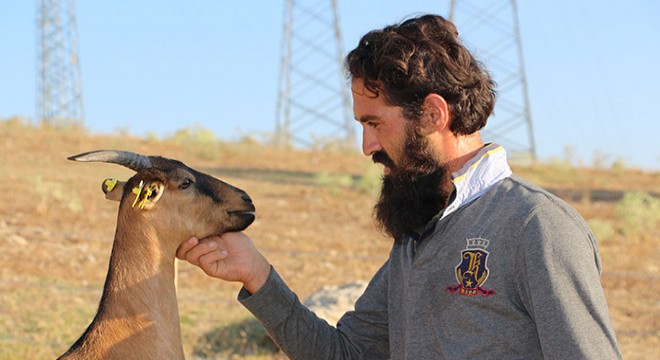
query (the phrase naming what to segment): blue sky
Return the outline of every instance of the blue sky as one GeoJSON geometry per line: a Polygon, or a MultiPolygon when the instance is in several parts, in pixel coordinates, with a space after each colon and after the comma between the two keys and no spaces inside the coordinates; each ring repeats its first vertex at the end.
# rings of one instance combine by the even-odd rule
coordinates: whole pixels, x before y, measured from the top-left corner
{"type": "MultiPolygon", "coordinates": [[[[220,138],[233,139],[246,135],[262,136],[274,132],[284,1],[186,1],[162,0],[95,2],[78,0],[77,11],[86,127],[95,132],[110,133],[122,129],[136,135],[155,133],[165,136],[195,124],[214,131],[220,138]]],[[[627,165],[656,171],[660,169],[660,118],[658,114],[660,74],[660,2],[653,0],[616,1],[612,0],[518,1],[518,7],[537,152],[541,159],[566,158],[592,166],[598,159],[608,162],[620,159],[627,165]]],[[[0,7],[0,119],[12,116],[35,117],[36,79],[36,0],[2,0],[0,7]]],[[[450,1],[409,0],[405,1],[338,1],[344,50],[351,50],[365,32],[397,22],[411,14],[430,12],[447,15],[450,1]]]]}

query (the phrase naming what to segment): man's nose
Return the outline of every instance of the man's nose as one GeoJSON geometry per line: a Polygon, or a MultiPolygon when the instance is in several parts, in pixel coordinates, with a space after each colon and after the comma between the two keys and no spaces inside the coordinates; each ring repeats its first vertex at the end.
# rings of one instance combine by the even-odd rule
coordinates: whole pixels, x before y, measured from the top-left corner
{"type": "Polygon", "coordinates": [[[383,150],[382,147],[374,133],[374,131],[368,126],[364,126],[362,133],[362,149],[365,156],[371,156],[374,152],[378,151],[383,150]]]}

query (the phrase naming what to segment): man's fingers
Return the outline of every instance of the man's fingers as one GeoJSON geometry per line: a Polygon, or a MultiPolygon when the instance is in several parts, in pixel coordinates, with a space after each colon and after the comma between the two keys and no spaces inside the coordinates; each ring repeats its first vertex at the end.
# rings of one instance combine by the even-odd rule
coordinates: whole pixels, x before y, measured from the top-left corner
{"type": "Polygon", "coordinates": [[[227,251],[222,249],[217,249],[200,256],[198,260],[199,262],[199,266],[203,269],[206,274],[213,276],[217,275],[217,272],[220,265],[218,261],[224,260],[227,256],[227,251]]]}
{"type": "Polygon", "coordinates": [[[214,251],[218,250],[218,243],[215,241],[200,240],[199,243],[186,252],[184,259],[191,263],[195,265],[200,265],[199,260],[202,256],[214,251]]]}
{"type": "Polygon", "coordinates": [[[193,237],[181,244],[177,250],[176,255],[177,258],[181,260],[186,260],[186,255],[188,251],[194,247],[199,243],[199,240],[195,237],[193,237]]]}

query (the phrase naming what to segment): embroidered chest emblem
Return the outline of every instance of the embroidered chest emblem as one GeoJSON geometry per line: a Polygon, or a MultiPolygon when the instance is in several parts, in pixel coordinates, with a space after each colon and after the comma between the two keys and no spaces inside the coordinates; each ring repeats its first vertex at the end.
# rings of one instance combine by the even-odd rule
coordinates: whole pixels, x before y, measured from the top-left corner
{"type": "Polygon", "coordinates": [[[459,285],[447,287],[447,291],[453,294],[458,293],[464,296],[476,296],[480,293],[484,298],[495,294],[495,290],[488,290],[482,287],[489,275],[489,270],[487,266],[487,261],[489,253],[486,250],[489,244],[489,240],[480,238],[467,239],[467,245],[466,249],[461,251],[461,262],[455,267],[455,274],[459,285]]]}

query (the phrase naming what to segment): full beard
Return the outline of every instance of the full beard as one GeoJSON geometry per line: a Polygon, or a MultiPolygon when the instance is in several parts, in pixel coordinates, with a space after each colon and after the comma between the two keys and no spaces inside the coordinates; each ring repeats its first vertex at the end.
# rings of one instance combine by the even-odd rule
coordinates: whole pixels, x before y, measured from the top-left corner
{"type": "Polygon", "coordinates": [[[403,151],[399,165],[395,166],[387,154],[380,152],[374,154],[373,161],[383,163],[391,169],[390,173],[384,176],[380,196],[374,208],[374,215],[379,226],[383,231],[397,240],[406,234],[411,234],[414,230],[424,226],[446,206],[449,195],[444,186],[448,179],[446,166],[436,159],[433,155],[426,139],[415,130],[415,125],[407,125],[407,133],[403,151]]]}

